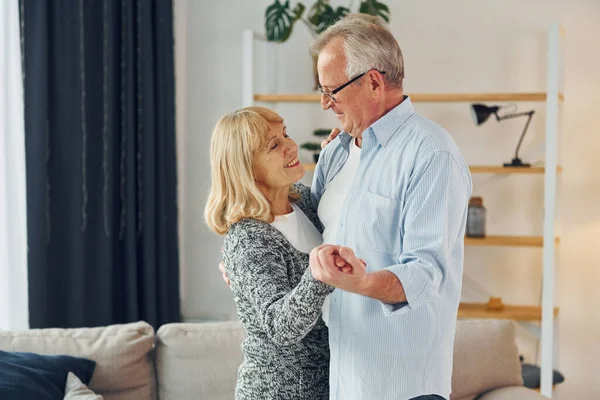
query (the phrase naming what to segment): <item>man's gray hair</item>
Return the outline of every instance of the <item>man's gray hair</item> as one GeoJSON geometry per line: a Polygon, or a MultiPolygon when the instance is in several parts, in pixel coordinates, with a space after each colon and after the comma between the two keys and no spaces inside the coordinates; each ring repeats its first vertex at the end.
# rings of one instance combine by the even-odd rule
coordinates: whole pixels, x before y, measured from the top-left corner
{"type": "Polygon", "coordinates": [[[374,68],[385,73],[384,77],[390,86],[401,89],[404,77],[404,67],[403,56],[398,43],[382,18],[360,13],[354,13],[346,16],[317,36],[310,45],[310,52],[315,58],[334,38],[342,38],[347,63],[345,72],[349,79],[374,68]]]}

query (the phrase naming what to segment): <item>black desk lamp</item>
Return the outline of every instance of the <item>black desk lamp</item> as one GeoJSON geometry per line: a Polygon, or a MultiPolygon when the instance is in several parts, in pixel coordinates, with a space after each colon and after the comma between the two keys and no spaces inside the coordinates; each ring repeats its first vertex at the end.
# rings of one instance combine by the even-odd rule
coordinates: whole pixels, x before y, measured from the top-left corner
{"type": "Polygon", "coordinates": [[[534,110],[526,112],[508,114],[501,116],[498,115],[498,111],[500,110],[501,106],[495,106],[489,107],[482,104],[473,104],[471,109],[474,122],[478,125],[480,125],[486,121],[492,113],[496,116],[497,121],[523,116],[528,116],[528,119],[520,138],[515,152],[515,156],[511,163],[504,163],[504,167],[530,167],[531,165],[527,163],[523,163],[518,154],[522,141],[534,113],[534,110]]]}

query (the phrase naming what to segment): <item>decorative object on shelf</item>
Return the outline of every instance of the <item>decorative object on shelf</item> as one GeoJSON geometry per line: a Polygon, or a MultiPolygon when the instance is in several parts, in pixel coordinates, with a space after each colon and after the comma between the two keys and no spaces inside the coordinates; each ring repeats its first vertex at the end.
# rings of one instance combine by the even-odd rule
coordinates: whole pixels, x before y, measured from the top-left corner
{"type": "Polygon", "coordinates": [[[498,106],[493,106],[489,107],[482,104],[473,104],[471,110],[473,119],[476,125],[481,125],[488,119],[491,114],[495,115],[497,121],[524,116],[528,116],[528,118],[523,131],[517,145],[514,158],[510,163],[504,163],[504,167],[530,167],[530,163],[523,163],[518,154],[524,136],[534,113],[534,110],[518,113],[514,112],[500,116],[498,115],[498,111],[504,107],[498,106]]]}
{"type": "Polygon", "coordinates": [[[474,196],[470,198],[468,208],[466,232],[467,237],[483,238],[486,234],[486,210],[483,205],[483,201],[481,197],[474,196]]]}
{"type": "Polygon", "coordinates": [[[502,301],[501,297],[494,297],[490,296],[488,301],[486,305],[488,309],[488,310],[495,311],[500,311],[504,309],[504,304],[502,301]]]}
{"type": "MultiPolygon", "coordinates": [[[[330,0],[317,0],[310,8],[306,16],[303,15],[306,7],[302,2],[298,2],[291,8],[289,0],[287,0],[283,3],[279,0],[275,0],[265,11],[265,27],[267,40],[283,43],[288,40],[291,35],[294,25],[297,21],[301,21],[307,26],[313,37],[324,31],[329,26],[333,24],[346,15],[352,12],[351,9],[352,0],[348,7],[340,6],[334,9],[330,4],[330,0]]],[[[379,16],[389,23],[390,13],[388,6],[376,0],[365,0],[360,3],[358,12],[378,16],[379,16]]],[[[313,90],[317,90],[319,82],[316,67],[316,59],[313,59],[313,71],[314,85],[313,90]]]]}
{"type": "MultiPolygon", "coordinates": [[[[316,142],[306,142],[299,146],[303,149],[313,152],[313,158],[315,163],[319,162],[318,161],[319,155],[321,148],[321,144],[316,142]]],[[[318,137],[327,137],[332,131],[328,129],[316,129],[312,134],[318,137]]]]}

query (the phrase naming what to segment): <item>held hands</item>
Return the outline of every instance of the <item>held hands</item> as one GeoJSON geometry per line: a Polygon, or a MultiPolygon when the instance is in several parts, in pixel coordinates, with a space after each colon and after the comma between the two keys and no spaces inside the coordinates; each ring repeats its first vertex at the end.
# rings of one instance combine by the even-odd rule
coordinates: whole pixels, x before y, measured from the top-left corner
{"type": "Polygon", "coordinates": [[[358,292],[365,283],[367,277],[366,270],[366,265],[364,261],[356,257],[356,256],[351,248],[334,245],[322,245],[312,250],[310,254],[310,260],[309,262],[312,274],[315,279],[340,289],[352,292],[358,292]]]}
{"type": "MultiPolygon", "coordinates": [[[[312,250],[310,257],[310,264],[311,272],[314,278],[335,287],[344,288],[340,285],[347,286],[344,284],[358,281],[365,275],[366,265],[364,261],[356,257],[350,248],[331,245],[322,245],[312,250]],[[348,275],[356,279],[345,279],[342,275],[348,275]]],[[[225,283],[230,287],[231,283],[226,273],[223,261],[221,261],[218,266],[225,283]]]]}

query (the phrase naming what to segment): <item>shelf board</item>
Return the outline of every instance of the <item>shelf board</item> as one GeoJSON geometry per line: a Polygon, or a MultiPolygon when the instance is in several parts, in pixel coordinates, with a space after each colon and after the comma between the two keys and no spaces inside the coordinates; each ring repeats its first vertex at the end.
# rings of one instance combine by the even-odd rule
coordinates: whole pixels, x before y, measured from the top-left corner
{"type": "MultiPolygon", "coordinates": [[[[521,321],[541,321],[542,315],[542,311],[541,307],[537,306],[509,305],[504,305],[499,309],[491,309],[487,303],[460,303],[458,311],[458,319],[499,319],[521,321]]],[[[554,307],[554,316],[558,316],[559,311],[558,307],[554,307]]]]}
{"type": "MultiPolygon", "coordinates": [[[[545,174],[545,166],[523,167],[515,167],[493,166],[469,166],[471,173],[488,174],[545,174]]],[[[305,171],[314,171],[316,164],[312,163],[304,164],[305,171]]],[[[559,166],[557,168],[557,173],[561,173],[563,168],[559,166]]]]}
{"type": "MultiPolygon", "coordinates": [[[[543,247],[543,236],[512,236],[492,235],[488,235],[483,238],[477,238],[465,237],[465,245],[480,246],[502,246],[525,247],[543,247]]],[[[555,244],[559,243],[559,239],[558,236],[555,240],[555,244]]]]}
{"type": "MultiPolygon", "coordinates": [[[[545,174],[545,166],[520,167],[515,167],[493,166],[469,166],[471,173],[492,174],[545,174]]],[[[557,173],[561,173],[563,168],[557,165],[557,173]]]]}
{"type": "MultiPolygon", "coordinates": [[[[408,94],[413,102],[516,102],[521,101],[544,102],[547,98],[546,92],[517,92],[515,93],[420,93],[408,94]]],[[[320,102],[321,98],[320,94],[254,94],[254,101],[275,103],[276,102],[284,102],[305,103],[320,102]]],[[[559,101],[564,101],[564,94],[559,94],[559,101]]]]}

